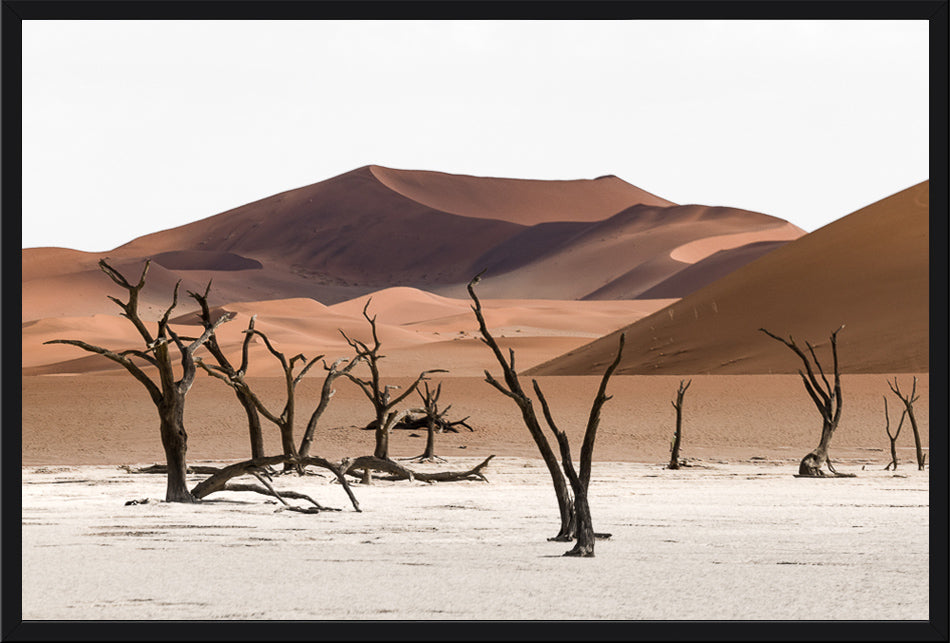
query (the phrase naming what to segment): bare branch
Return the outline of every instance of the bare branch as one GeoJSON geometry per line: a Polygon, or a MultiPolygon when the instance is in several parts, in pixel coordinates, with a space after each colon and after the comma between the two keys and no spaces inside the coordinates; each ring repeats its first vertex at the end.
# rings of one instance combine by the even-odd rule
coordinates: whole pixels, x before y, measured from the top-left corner
{"type": "Polygon", "coordinates": [[[309,361],[295,378],[294,381],[294,386],[296,386],[316,362],[323,359],[324,355],[322,354],[309,361]]]}
{"type": "Polygon", "coordinates": [[[800,358],[804,365],[810,382],[816,392],[821,396],[824,405],[830,404],[830,395],[823,390],[814,374],[811,364],[805,354],[795,342],[793,337],[790,336],[788,341],[780,337],[763,328],[758,329],[784,344],[794,352],[800,358]]]}
{"type": "Polygon", "coordinates": [[[156,384],[133,362],[129,358],[104,348],[78,340],[55,339],[44,342],[44,345],[49,344],[64,344],[76,346],[84,350],[101,355],[121,365],[147,389],[154,403],[158,404],[162,399],[162,393],[156,384]]]}
{"type": "Polygon", "coordinates": [[[485,381],[494,387],[502,393],[507,396],[518,401],[518,397],[513,393],[507,389],[493,378],[489,371],[485,370],[485,381]]]}
{"type": "Polygon", "coordinates": [[[613,361],[606,370],[603,376],[596,396],[592,405],[580,453],[580,467],[579,480],[585,489],[588,489],[591,472],[592,456],[602,407],[611,398],[606,393],[606,388],[611,377],[620,363],[625,343],[625,333],[621,333],[619,339],[617,353],[613,361]]]}

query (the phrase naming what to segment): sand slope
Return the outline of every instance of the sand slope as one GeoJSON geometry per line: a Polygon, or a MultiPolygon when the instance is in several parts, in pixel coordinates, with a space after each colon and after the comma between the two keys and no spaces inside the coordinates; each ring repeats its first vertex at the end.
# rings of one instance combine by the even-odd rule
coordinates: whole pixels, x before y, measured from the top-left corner
{"type": "MultiPolygon", "coordinates": [[[[801,366],[793,352],[756,330],[761,327],[826,347],[829,334],[843,323],[846,327],[839,336],[841,371],[854,373],[893,372],[919,372],[928,371],[929,329],[929,181],[924,182],[870,205],[782,247],[626,328],[628,349],[618,372],[627,374],[764,373],[793,373],[801,366]]],[[[615,351],[616,337],[609,336],[534,369],[533,373],[549,375],[597,373],[615,351]]]]}

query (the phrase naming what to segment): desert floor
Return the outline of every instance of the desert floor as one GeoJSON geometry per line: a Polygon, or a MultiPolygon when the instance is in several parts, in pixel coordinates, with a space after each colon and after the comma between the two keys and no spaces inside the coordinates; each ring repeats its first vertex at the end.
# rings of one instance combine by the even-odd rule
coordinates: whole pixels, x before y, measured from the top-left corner
{"type": "MultiPolygon", "coordinates": [[[[277,478],[278,488],[294,488],[343,511],[301,515],[253,493],[222,493],[197,506],[163,503],[164,476],[127,473],[113,466],[26,467],[23,471],[23,617],[27,619],[696,619],[928,619],[928,473],[906,465],[896,473],[868,468],[854,478],[797,479],[786,462],[701,464],[677,471],[643,463],[597,462],[590,486],[595,527],[613,536],[598,542],[593,560],[561,557],[570,545],[545,540],[556,532],[556,505],[547,472],[538,460],[503,456],[492,461],[486,474],[490,481],[435,484],[379,481],[354,487],[363,511],[355,513],[338,485],[321,476],[277,478]],[[148,503],[125,506],[124,501],[147,498],[148,503]]],[[[453,458],[445,467],[463,470],[476,461],[471,458],[453,458]]]]}
{"type": "MultiPolygon", "coordinates": [[[[108,375],[22,377],[22,464],[102,465],[164,462],[155,409],[142,386],[123,371],[108,375]]],[[[796,463],[819,441],[822,420],[797,375],[695,375],[684,400],[682,456],[731,461],[759,458],[796,463]]],[[[680,376],[614,376],[606,392],[614,397],[604,405],[594,456],[594,460],[660,463],[667,461],[676,418],[672,406],[680,376]]],[[[514,402],[477,377],[444,377],[440,407],[452,404],[448,419],[468,419],[474,430],[443,434],[436,437],[436,453],[443,456],[510,456],[535,458],[539,455],[514,402]]],[[[883,467],[889,460],[889,441],[885,432],[882,395],[888,394],[892,432],[900,416],[898,403],[885,382],[894,375],[842,375],[843,414],[831,446],[831,456],[883,467]]],[[[246,418],[231,389],[219,381],[200,375],[188,396],[185,414],[189,461],[249,458],[246,418]]],[[[317,428],[312,453],[336,460],[373,452],[373,432],[359,429],[375,418],[371,406],[356,385],[342,379],[336,381],[336,393],[317,428]]],[[[595,376],[537,377],[559,425],[571,438],[576,458],[591,405],[601,379],[595,376]]],[[[317,372],[297,387],[297,431],[298,441],[318,399],[322,378],[317,372]]],[[[285,401],[283,378],[247,378],[264,403],[278,415],[285,401]]],[[[391,437],[391,456],[410,457],[423,452],[425,431],[413,434],[399,430],[391,437]]],[[[929,377],[919,373],[917,415],[924,449],[929,443],[929,377]]],[[[899,456],[905,463],[914,457],[914,440],[906,421],[897,442],[899,456]]],[[[281,452],[276,429],[263,420],[267,453],[281,452]]],[[[912,375],[899,374],[901,389],[910,391],[912,375]]],[[[412,377],[385,378],[382,383],[411,384],[412,377]]],[[[521,376],[523,388],[530,390],[530,378],[521,376]]],[[[420,403],[414,395],[405,402],[409,407],[420,403]]]]}
{"type": "MultiPolygon", "coordinates": [[[[435,451],[449,463],[417,466],[433,470],[463,470],[489,454],[497,455],[485,471],[489,481],[433,484],[383,481],[353,486],[363,510],[355,513],[340,487],[323,476],[277,477],[278,488],[298,490],[342,511],[309,515],[282,510],[267,497],[244,493],[217,494],[195,507],[164,503],[164,476],[126,473],[119,465],[163,462],[154,412],[140,386],[126,375],[23,377],[23,618],[42,619],[928,619],[929,472],[916,470],[911,429],[905,424],[898,441],[901,465],[897,472],[882,471],[890,456],[882,418],[886,375],[844,375],[844,417],[830,449],[839,470],[857,477],[815,480],[794,478],[799,459],[817,444],[821,421],[796,375],[696,376],[685,400],[683,454],[693,466],[677,471],[664,470],[675,416],[670,404],[680,378],[627,376],[612,378],[595,451],[591,496],[595,527],[614,536],[597,544],[595,559],[562,558],[569,545],[546,541],[557,529],[557,509],[549,477],[512,402],[476,377],[445,377],[442,397],[456,419],[469,415],[474,430],[437,435],[435,451]],[[126,500],[147,498],[149,503],[125,506],[126,500]]],[[[206,378],[196,382],[186,410],[190,463],[234,461],[249,454],[242,413],[226,386],[206,378]]],[[[371,453],[373,433],[357,428],[370,419],[368,404],[354,385],[341,384],[317,432],[313,453],[332,459],[371,453]]],[[[539,380],[576,453],[598,377],[544,377],[539,380]]],[[[396,431],[392,439],[393,457],[415,456],[424,448],[424,434],[396,431]]],[[[928,444],[929,379],[922,373],[917,406],[924,445],[928,444]]],[[[319,383],[303,381],[299,389],[299,427],[308,419],[319,383]]],[[[270,405],[280,401],[281,380],[263,377],[252,381],[270,405]]],[[[266,426],[268,453],[280,449],[273,427],[266,426]]]]}

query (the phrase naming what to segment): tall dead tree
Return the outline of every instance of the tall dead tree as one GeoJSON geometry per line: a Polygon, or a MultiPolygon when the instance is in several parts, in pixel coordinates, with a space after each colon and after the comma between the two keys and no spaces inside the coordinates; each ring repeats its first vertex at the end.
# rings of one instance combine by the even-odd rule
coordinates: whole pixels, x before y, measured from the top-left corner
{"type": "MultiPolygon", "coordinates": [[[[259,413],[254,401],[247,390],[243,387],[233,386],[235,394],[247,417],[252,460],[265,456],[262,428],[259,413]]],[[[204,345],[215,359],[223,374],[232,380],[238,378],[238,373],[246,373],[248,365],[248,351],[244,350],[242,356],[242,363],[236,370],[218,344],[216,335],[212,335],[204,345]]],[[[211,313],[208,301],[208,295],[211,285],[210,279],[204,293],[188,291],[189,296],[196,300],[200,307],[199,318],[205,329],[213,328],[214,324],[211,318],[211,313]]]]}
{"type": "Polygon", "coordinates": [[[681,468],[679,456],[682,439],[682,417],[683,399],[686,391],[691,384],[691,380],[684,383],[681,379],[677,392],[675,401],[671,402],[676,412],[676,426],[673,441],[671,447],[671,456],[668,468],[673,470],[681,468]]]}
{"type": "Polygon", "coordinates": [[[234,314],[225,314],[220,317],[196,339],[183,340],[169,325],[169,316],[177,304],[180,281],[175,285],[172,302],[159,321],[155,336],[149,331],[138,310],[139,297],[145,283],[150,261],[146,261],[138,282],[134,284],[102,258],[98,263],[100,269],[115,283],[128,292],[128,301],[123,301],[115,297],[108,297],[123,310],[122,315],[131,321],[144,343],[144,349],[128,349],[117,352],[76,340],[57,339],[44,342],[74,345],[86,351],[99,354],[121,365],[146,388],[159,414],[161,438],[166,457],[167,471],[166,502],[197,502],[187,486],[186,473],[187,434],[183,422],[185,397],[193,384],[196,373],[195,351],[211,337],[217,327],[233,318],[234,314]],[[131,358],[136,358],[158,370],[158,384],[131,358]],[[171,344],[176,347],[180,358],[182,373],[180,378],[176,380],[171,344]]]}
{"type": "Polygon", "coordinates": [[[918,470],[925,470],[925,464],[926,456],[923,452],[917,423],[912,404],[920,398],[916,391],[917,379],[916,375],[913,379],[913,387],[910,394],[906,395],[902,393],[895,376],[893,384],[888,381],[888,385],[897,397],[903,402],[907,416],[909,418],[915,442],[918,470]]]}
{"type": "Polygon", "coordinates": [[[837,346],[837,334],[845,327],[842,325],[830,335],[833,363],[834,385],[829,382],[819,361],[813,346],[806,341],[806,346],[811,357],[812,362],[790,335],[788,340],[777,336],[762,327],[758,330],[784,344],[797,355],[804,364],[805,372],[798,370],[799,374],[809,395],[822,417],[822,431],[818,447],[804,457],[800,463],[799,477],[821,477],[825,475],[821,468],[825,463],[834,475],[841,476],[834,468],[828,454],[828,446],[840,420],[842,405],[842,401],[837,346]],[[821,378],[820,383],[815,374],[816,369],[821,378]]]}
{"type": "MultiPolygon", "coordinates": [[[[397,407],[432,373],[447,372],[443,369],[434,369],[423,371],[405,391],[394,397],[392,393],[400,387],[391,385],[382,385],[379,368],[379,361],[385,357],[379,353],[381,345],[377,331],[375,315],[371,317],[366,313],[372,299],[368,299],[361,314],[370,324],[373,346],[356,339],[351,339],[344,331],[339,330],[356,355],[356,359],[366,363],[370,371],[370,379],[359,378],[350,371],[345,374],[348,379],[358,385],[373,406],[375,413],[375,442],[374,457],[383,461],[389,461],[389,439],[393,426],[409,412],[399,411],[397,407]]],[[[364,473],[364,481],[368,483],[370,479],[370,468],[365,468],[364,473]]]]}
{"type": "Polygon", "coordinates": [[[885,428],[890,441],[891,462],[884,468],[889,471],[892,467],[895,472],[898,465],[898,460],[896,450],[896,441],[898,437],[907,413],[906,409],[902,412],[900,420],[894,434],[891,434],[890,430],[888,406],[886,396],[883,396],[886,425],[885,428]]]}
{"type": "MultiPolygon", "coordinates": [[[[589,544],[591,555],[593,548],[587,533],[588,527],[593,535],[586,498],[590,475],[591,460],[601,406],[608,398],[603,395],[607,382],[619,362],[624,340],[622,335],[617,357],[605,374],[590,414],[581,453],[580,475],[572,474],[573,466],[566,437],[556,427],[548,416],[548,423],[558,440],[565,471],[561,470],[556,456],[542,429],[531,400],[521,386],[515,367],[515,354],[511,348],[507,360],[487,327],[481,305],[473,287],[480,281],[481,272],[469,282],[467,289],[474,303],[472,308],[478,322],[482,342],[491,349],[503,372],[504,384],[495,379],[487,369],[484,373],[486,382],[514,401],[520,410],[523,421],[534,441],[548,469],[556,495],[561,520],[558,534],[549,539],[555,541],[570,541],[578,534],[578,519],[586,522],[579,527],[584,533],[585,542],[574,555],[584,555],[589,544]],[[581,490],[582,504],[581,513],[586,515],[578,516],[576,497],[577,489],[581,490]],[[578,485],[572,497],[570,485],[578,485]]],[[[545,414],[550,415],[546,402],[536,386],[545,414]]]]}
{"type": "Polygon", "coordinates": [[[541,403],[544,416],[548,425],[558,441],[562,460],[562,468],[571,486],[574,496],[573,502],[575,546],[563,555],[568,556],[593,557],[595,536],[609,536],[594,533],[588,498],[588,492],[591,470],[593,449],[603,404],[613,397],[606,395],[606,388],[610,378],[621,360],[625,339],[625,333],[621,333],[616,357],[603,375],[599,389],[592,406],[585,432],[580,455],[580,473],[575,472],[568,438],[566,434],[556,426],[548,404],[537,381],[532,379],[533,387],[541,403]]]}
{"type": "MultiPolygon", "coordinates": [[[[284,455],[295,457],[299,456],[294,439],[294,427],[296,408],[296,387],[313,365],[324,356],[320,355],[308,361],[304,355],[298,354],[289,359],[274,347],[267,336],[261,331],[254,328],[256,316],[252,316],[247,328],[243,345],[242,369],[232,373],[219,366],[210,366],[199,360],[200,366],[210,375],[223,381],[236,390],[239,390],[251,400],[260,414],[278,427],[281,439],[282,451],[284,455]],[[271,411],[250,388],[244,380],[249,344],[254,335],[260,337],[267,349],[279,362],[283,371],[285,386],[285,401],[281,412],[277,414],[271,411]],[[295,373],[296,365],[301,362],[305,364],[299,372],[295,373]]],[[[287,469],[291,468],[290,463],[284,463],[287,469]]]]}

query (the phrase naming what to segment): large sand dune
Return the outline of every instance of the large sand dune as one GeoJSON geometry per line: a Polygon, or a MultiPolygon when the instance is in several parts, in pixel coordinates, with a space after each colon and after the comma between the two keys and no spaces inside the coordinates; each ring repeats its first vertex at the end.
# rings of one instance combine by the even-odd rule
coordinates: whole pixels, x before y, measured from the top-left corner
{"type": "MultiPolygon", "coordinates": [[[[54,316],[81,316],[109,312],[100,293],[113,286],[98,273],[96,262],[101,255],[134,272],[147,257],[153,260],[150,282],[143,295],[150,315],[159,316],[176,279],[183,279],[183,290],[202,288],[213,278],[212,303],[309,297],[331,305],[389,287],[409,286],[464,299],[464,286],[474,274],[487,269],[486,296],[508,298],[593,299],[630,299],[686,268],[696,251],[697,242],[701,253],[734,252],[738,239],[781,242],[804,234],[800,229],[774,217],[725,207],[677,206],[614,177],[572,181],[548,181],[476,177],[366,166],[316,184],[281,193],[187,225],[146,235],[104,253],[82,253],[60,248],[33,248],[23,250],[23,322],[54,316]]],[[[679,279],[672,296],[679,297],[694,289],[691,279],[679,279]]],[[[723,265],[741,265],[754,257],[744,250],[723,265]]]]}
{"type": "MultiPolygon", "coordinates": [[[[629,347],[617,372],[630,374],[779,373],[795,372],[802,365],[790,350],[756,330],[762,326],[781,336],[793,335],[800,343],[806,340],[828,352],[828,336],[844,323],[839,339],[841,371],[855,373],[928,371],[929,365],[929,182],[925,182],[870,205],[774,251],[624,329],[629,347]]],[[[598,373],[613,355],[617,337],[608,336],[533,369],[533,373],[550,375],[598,373]]],[[[830,367],[830,356],[823,362],[830,367]]]]}

